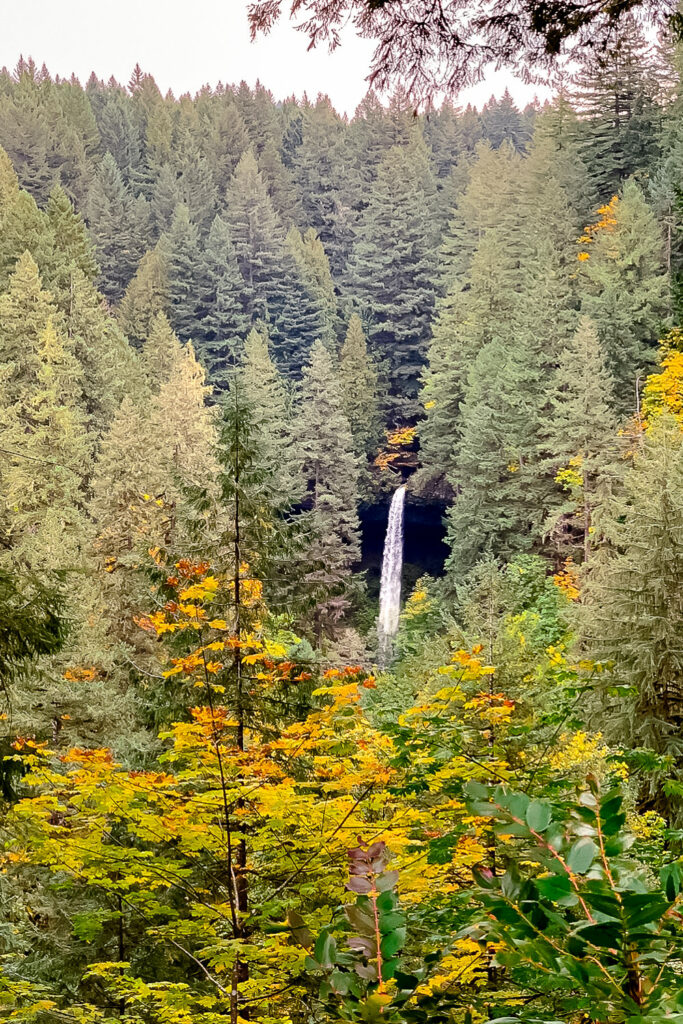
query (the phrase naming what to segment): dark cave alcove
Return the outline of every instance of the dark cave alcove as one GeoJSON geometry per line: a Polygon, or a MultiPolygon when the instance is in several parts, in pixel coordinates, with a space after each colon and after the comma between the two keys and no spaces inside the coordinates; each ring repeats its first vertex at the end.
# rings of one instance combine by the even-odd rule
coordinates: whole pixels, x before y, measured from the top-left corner
{"type": "MultiPolygon", "coordinates": [[[[426,573],[436,577],[442,574],[448,551],[445,541],[445,529],[443,521],[447,506],[445,502],[427,501],[413,498],[408,492],[404,514],[404,547],[403,594],[408,594],[418,578],[426,573]]],[[[360,569],[366,573],[368,596],[375,601],[379,595],[382,559],[391,495],[384,500],[361,508],[360,515],[362,534],[362,552],[360,569]]]]}

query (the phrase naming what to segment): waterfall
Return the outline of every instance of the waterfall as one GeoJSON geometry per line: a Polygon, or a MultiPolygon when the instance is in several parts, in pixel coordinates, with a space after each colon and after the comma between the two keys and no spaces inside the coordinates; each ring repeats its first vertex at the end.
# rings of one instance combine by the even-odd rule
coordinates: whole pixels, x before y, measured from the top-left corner
{"type": "Polygon", "coordinates": [[[400,486],[394,493],[390,507],[383,554],[380,594],[380,605],[378,627],[379,649],[379,662],[381,667],[385,666],[390,659],[393,639],[398,630],[400,607],[403,558],[403,517],[406,486],[400,486]]]}

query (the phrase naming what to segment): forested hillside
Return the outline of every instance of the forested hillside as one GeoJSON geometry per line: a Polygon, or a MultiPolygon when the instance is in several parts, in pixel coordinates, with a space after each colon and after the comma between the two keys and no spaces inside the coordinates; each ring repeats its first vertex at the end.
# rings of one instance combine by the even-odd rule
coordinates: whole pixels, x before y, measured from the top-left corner
{"type": "Polygon", "coordinates": [[[553,101],[519,110],[508,93],[479,110],[450,103],[416,114],[406,94],[368,96],[349,119],[327,100],[280,99],[241,83],[174,98],[137,66],[129,83],[57,79],[28,60],[0,74],[0,884],[0,1016],[29,1024],[160,1024],[509,1021],[614,1024],[683,1022],[683,119],[683,50],[665,38],[653,46],[630,20],[605,56],[590,53],[553,101]],[[447,558],[438,574],[413,564],[389,658],[377,642],[377,597],[362,568],[363,526],[401,484],[425,523],[445,515],[447,558]]]}

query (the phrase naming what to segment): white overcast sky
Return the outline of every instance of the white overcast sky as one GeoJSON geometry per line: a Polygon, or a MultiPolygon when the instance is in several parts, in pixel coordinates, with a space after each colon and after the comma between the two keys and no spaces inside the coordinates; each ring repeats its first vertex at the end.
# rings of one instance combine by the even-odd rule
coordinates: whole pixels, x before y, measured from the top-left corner
{"type": "MultiPolygon", "coordinates": [[[[105,81],[112,75],[125,85],[136,62],[153,75],[163,93],[170,89],[177,95],[198,90],[203,84],[234,83],[244,80],[253,85],[258,78],[278,99],[306,93],[313,99],[320,92],[328,93],[338,110],[351,114],[365,92],[372,45],[349,32],[343,47],[331,56],[324,48],[307,52],[307,38],[283,20],[269,36],[250,43],[247,21],[247,0],[27,0],[3,6],[0,36],[0,64],[12,69],[21,54],[47,66],[51,73],[67,76],[74,72],[84,83],[92,70],[105,81]]],[[[526,86],[501,72],[458,97],[459,104],[470,101],[481,107],[494,91],[499,96],[507,85],[522,107],[538,90],[526,86]]]]}

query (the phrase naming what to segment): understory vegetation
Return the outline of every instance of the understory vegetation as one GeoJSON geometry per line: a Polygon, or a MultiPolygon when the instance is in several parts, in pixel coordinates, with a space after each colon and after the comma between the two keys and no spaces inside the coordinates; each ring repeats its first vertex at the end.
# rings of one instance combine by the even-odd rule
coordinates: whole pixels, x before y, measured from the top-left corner
{"type": "Polygon", "coordinates": [[[554,101],[518,110],[508,93],[478,111],[445,103],[418,116],[401,90],[382,103],[372,92],[349,119],[327,100],[276,100],[260,86],[207,87],[193,97],[165,95],[138,66],[129,84],[56,78],[23,58],[0,82],[0,1016],[28,1024],[244,1024],[557,1022],[607,1024],[683,1023],[683,55],[669,38],[651,44],[628,17],[611,50],[586,59],[554,101]],[[362,515],[406,482],[409,505],[447,508],[444,570],[407,587],[390,664],[378,667],[377,602],[361,568],[362,515]]]}

